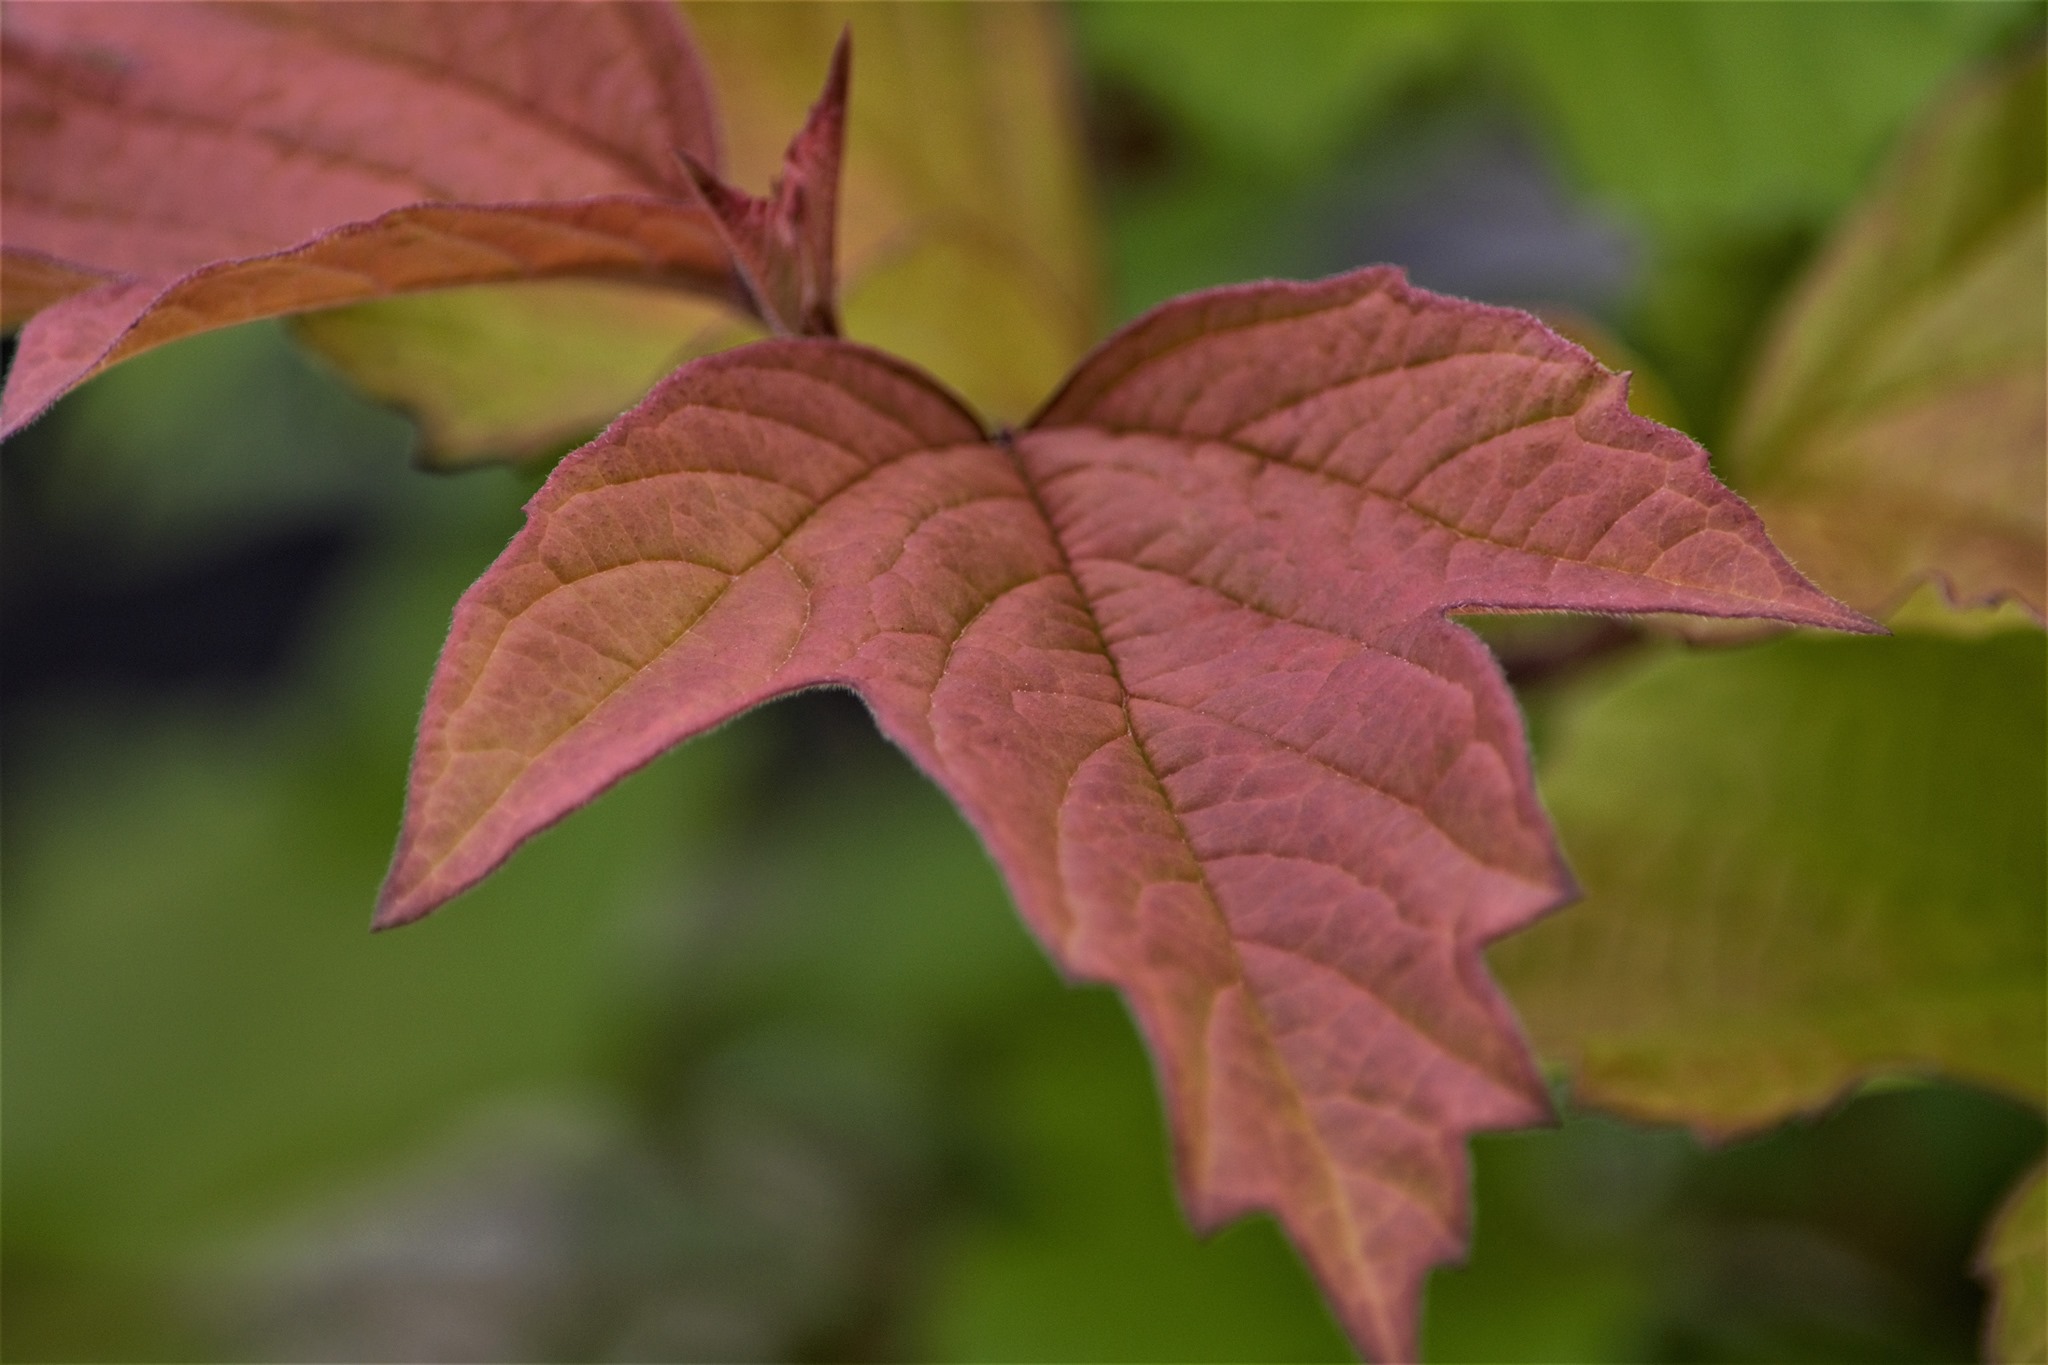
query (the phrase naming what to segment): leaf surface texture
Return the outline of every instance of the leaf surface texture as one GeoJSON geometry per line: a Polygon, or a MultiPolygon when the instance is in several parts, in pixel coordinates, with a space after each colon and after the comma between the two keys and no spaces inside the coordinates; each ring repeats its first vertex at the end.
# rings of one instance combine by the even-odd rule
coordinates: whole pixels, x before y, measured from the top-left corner
{"type": "Polygon", "coordinates": [[[1685,611],[1862,627],[1771,551],[1753,512],[1713,481],[1699,447],[1626,411],[1622,381],[1524,315],[1431,296],[1381,268],[1322,282],[1223,289],[1170,304],[1102,346],[1023,432],[990,438],[965,407],[912,367],[830,340],[767,341],[689,364],[601,438],[565,460],[529,506],[527,527],[460,605],[423,720],[403,837],[379,912],[383,925],[417,918],[487,873],[521,841],[672,745],[777,695],[828,684],[858,690],[886,732],[952,797],[991,850],[1026,919],[1067,971],[1122,987],[1161,1066],[1189,1210],[1205,1225],[1260,1207],[1279,1212],[1361,1346],[1378,1359],[1410,1358],[1422,1276],[1464,1244],[1466,1134],[1541,1118],[1544,1091],[1478,949],[1557,904],[1571,888],[1534,795],[1517,710],[1488,653],[1446,610],[1685,611]]]}
{"type": "Polygon", "coordinates": [[[2048,1168],[2038,1166],[2021,1181],[1991,1225],[1978,1265],[1990,1284],[1993,1299],[1985,1337],[1985,1358],[2003,1365],[2015,1365],[2048,1358],[2048,1168]]]}

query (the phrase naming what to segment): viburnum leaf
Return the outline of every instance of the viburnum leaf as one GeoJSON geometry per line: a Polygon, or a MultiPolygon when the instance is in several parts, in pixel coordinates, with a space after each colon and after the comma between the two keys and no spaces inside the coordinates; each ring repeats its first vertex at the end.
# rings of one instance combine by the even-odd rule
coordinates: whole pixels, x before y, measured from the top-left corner
{"type": "Polygon", "coordinates": [[[930,377],[881,353],[833,339],[770,340],[690,363],[596,441],[566,458],[529,505],[527,526],[460,604],[422,721],[403,834],[377,915],[384,927],[418,918],[488,873],[519,843],[671,746],[773,697],[826,684],[857,690],[885,732],[955,800],[990,849],[1031,926],[1067,971],[1122,987],[1161,1067],[1189,1212],[1205,1226],[1258,1207],[1280,1214],[1361,1347],[1378,1359],[1411,1359],[1422,1276],[1464,1245],[1466,1134],[1541,1119],[1545,1092],[1479,949],[1563,901],[1572,889],[1535,796],[1516,707],[1489,654],[1448,610],[1685,611],[1870,629],[1804,581],[1771,549],[1753,512],[1713,480],[1698,446],[1627,411],[1624,381],[1525,315],[1430,295],[1383,267],[1311,284],[1265,283],[1170,302],[1099,347],[1025,430],[990,432],[930,377]]]}
{"type": "Polygon", "coordinates": [[[1799,563],[1830,589],[1865,610],[1888,611],[1906,598],[1917,581],[1936,577],[1962,605],[2018,598],[2039,619],[2048,605],[2048,281],[2048,152],[2039,111],[2048,95],[2038,46],[2023,59],[1975,79],[1937,106],[1824,253],[1774,329],[1740,409],[1726,468],[1799,563]]]}
{"type": "Polygon", "coordinates": [[[9,4],[5,27],[4,209],[10,320],[44,304],[24,330],[0,413],[0,427],[12,432],[97,370],[153,345],[208,328],[403,292],[493,281],[575,275],[624,278],[740,302],[726,253],[673,158],[677,149],[717,166],[716,126],[698,56],[673,9],[660,3],[366,4],[36,3],[9,4]]]}
{"type": "Polygon", "coordinates": [[[1969,640],[1906,636],[1876,642],[1790,638],[1746,650],[1666,654],[1599,692],[1562,723],[1542,789],[1587,893],[1584,904],[1495,948],[1491,958],[1543,1054],[1567,1063],[1584,1098],[1628,1114],[1725,1136],[1824,1105],[1872,1073],[1939,1072],[2040,1104],[2048,1101],[2048,710],[2048,642],[2029,629],[1969,640]]]}
{"type": "Polygon", "coordinates": [[[2048,1359],[2048,1166],[2037,1165],[2010,1195],[1994,1220],[1979,1256],[1978,1267],[1992,1289],[1992,1303],[1985,1328],[1984,1359],[2003,1365],[2018,1365],[2048,1359]]]}

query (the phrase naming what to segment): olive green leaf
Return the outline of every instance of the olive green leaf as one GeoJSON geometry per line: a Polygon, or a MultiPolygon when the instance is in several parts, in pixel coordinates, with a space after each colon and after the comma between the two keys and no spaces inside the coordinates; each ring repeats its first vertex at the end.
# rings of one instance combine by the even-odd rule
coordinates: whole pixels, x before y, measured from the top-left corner
{"type": "MultiPolygon", "coordinates": [[[[840,32],[851,26],[855,59],[839,230],[841,312],[848,337],[889,349],[930,371],[995,419],[1021,420],[1097,336],[1096,272],[1064,43],[1055,14],[1040,6],[689,5],[687,11],[723,109],[728,180],[759,192],[779,168],[788,132],[802,123],[840,32]]],[[[736,314],[693,297],[632,285],[576,282],[495,286],[388,300],[301,318],[297,333],[370,393],[411,413],[421,425],[425,461],[446,466],[547,454],[598,430],[682,361],[759,335],[736,314]]]]}
{"type": "Polygon", "coordinates": [[[399,297],[299,317],[291,324],[298,338],[345,372],[359,388],[408,412],[419,425],[421,459],[432,466],[457,466],[489,458],[522,458],[577,443],[625,408],[684,359],[761,335],[758,326],[734,311],[690,294],[616,282],[563,280],[476,287],[399,297]]]}
{"type": "Polygon", "coordinates": [[[2028,630],[1970,640],[1921,637],[1846,641],[1788,637],[1754,649],[1664,654],[1626,674],[1562,719],[1541,784],[1586,894],[1584,903],[1495,947],[1493,959],[1544,1055],[1568,1065],[1582,1097],[1624,1113],[1727,1134],[1822,1105],[1872,1073],[1938,1071],[2040,1104],[2048,1071],[2048,877],[2043,636],[2028,630]]]}
{"type": "Polygon", "coordinates": [[[1985,1359],[2008,1365],[2028,1365],[2048,1359],[2048,1166],[2036,1166],[2012,1193],[1990,1229],[1979,1257],[1979,1272],[1991,1283],[1993,1302],[1985,1334],[1985,1359]]]}

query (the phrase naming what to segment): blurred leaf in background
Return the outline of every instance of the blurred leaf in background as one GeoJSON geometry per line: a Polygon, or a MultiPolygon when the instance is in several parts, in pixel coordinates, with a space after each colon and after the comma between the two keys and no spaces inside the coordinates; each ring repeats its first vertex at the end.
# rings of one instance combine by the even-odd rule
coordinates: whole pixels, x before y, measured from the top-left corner
{"type": "MultiPolygon", "coordinates": [[[[994,419],[1016,421],[1029,413],[1094,338],[1098,324],[1095,229],[1087,202],[1067,46],[1055,15],[1041,7],[857,4],[709,4],[688,10],[722,107],[729,179],[762,192],[815,97],[837,34],[850,25],[856,56],[839,231],[840,269],[846,334],[924,365],[994,419]]],[[[298,319],[298,334],[372,394],[417,416],[432,464],[555,453],[596,432],[684,359],[754,338],[759,331],[729,309],[669,291],[604,283],[542,281],[384,300],[298,319]]]]}
{"type": "Polygon", "coordinates": [[[1569,1065],[1580,1096],[1621,1112],[1716,1132],[1746,1131],[1823,1104],[1866,1076],[1886,1069],[1946,1073],[2038,1105],[2048,1100],[2048,700],[2048,655],[2039,631],[2015,631],[1976,641],[1907,637],[1861,642],[1791,638],[1742,650],[1666,653],[1581,696],[1552,741],[1542,789],[1587,893],[1582,905],[1498,946],[1492,955],[1542,1052],[1569,1065]]]}
{"type": "Polygon", "coordinates": [[[1576,4],[1510,7],[1502,16],[1519,84],[1538,110],[1551,144],[1577,183],[1646,236],[1648,261],[1624,321],[1627,334],[1662,371],[1710,449],[1722,435],[1723,412],[1758,328],[1805,251],[1866,180],[1893,139],[1959,65],[1996,48],[2039,18],[2030,6],[1881,3],[1861,7],[1856,24],[1802,3],[1750,5],[1631,5],[1604,12],[1576,4]]]}
{"type": "Polygon", "coordinates": [[[422,464],[450,469],[485,461],[536,459],[565,452],[640,400],[652,385],[684,360],[760,336],[751,320],[726,307],[687,295],[607,282],[544,281],[441,291],[304,315],[291,322],[296,335],[368,394],[409,414],[420,428],[422,464]]]}

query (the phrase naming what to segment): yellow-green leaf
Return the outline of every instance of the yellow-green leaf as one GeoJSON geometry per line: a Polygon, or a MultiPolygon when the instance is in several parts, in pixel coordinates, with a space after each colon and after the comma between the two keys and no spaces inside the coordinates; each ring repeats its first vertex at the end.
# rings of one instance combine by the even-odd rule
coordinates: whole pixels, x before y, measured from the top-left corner
{"type": "Polygon", "coordinates": [[[2048,166],[2043,133],[2044,65],[2039,51],[1975,80],[1938,105],[1830,244],[1777,323],[1740,408],[1725,472],[1756,504],[1787,553],[1823,585],[1860,608],[1880,611],[1898,605],[1919,579],[1936,578],[1963,604],[2017,597],[2041,616],[2048,568],[2048,166]]]}
{"type": "Polygon", "coordinates": [[[1626,1113],[1725,1134],[1822,1105],[1862,1078],[1882,1071],[1941,1072],[2041,1104],[2048,1070],[2048,732],[2048,640],[2031,630],[1977,639],[1782,640],[1750,649],[1666,654],[1621,677],[1564,720],[1541,785],[1586,894],[1584,902],[1495,948],[1493,959],[1544,1055],[1568,1065],[1583,1097],[1626,1113]]]}
{"type": "Polygon", "coordinates": [[[1979,1257],[1979,1270],[1991,1284],[1992,1302],[1985,1330],[1985,1358],[2003,1365],[2033,1365],[2048,1360],[2048,1166],[2037,1165],[2011,1195],[1990,1229],[1979,1257]]]}

